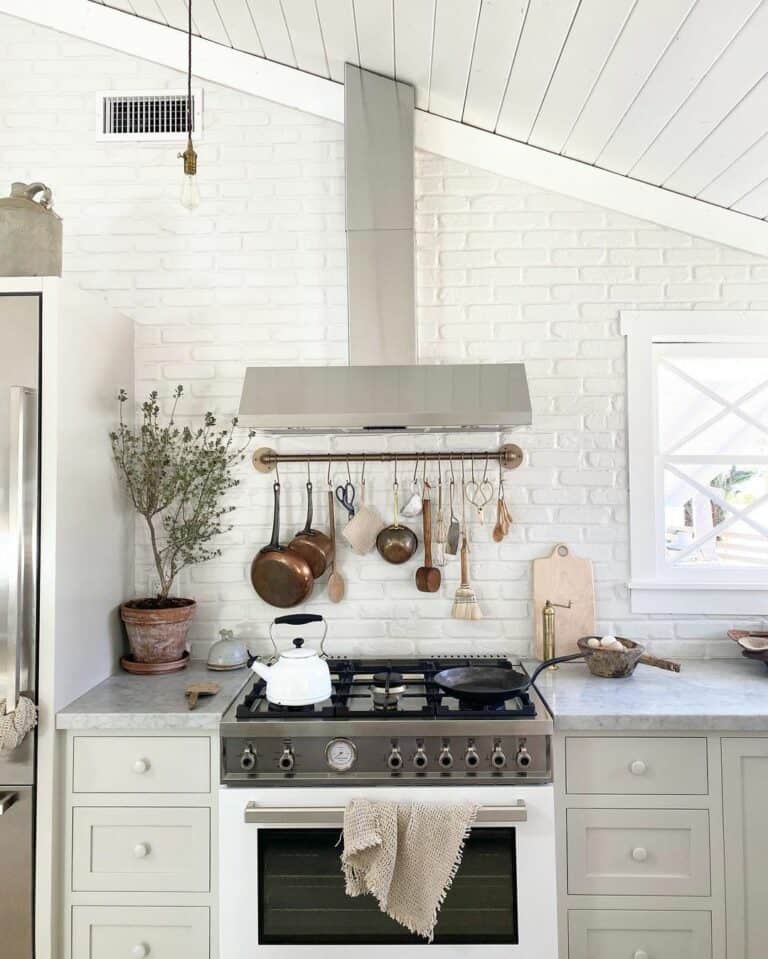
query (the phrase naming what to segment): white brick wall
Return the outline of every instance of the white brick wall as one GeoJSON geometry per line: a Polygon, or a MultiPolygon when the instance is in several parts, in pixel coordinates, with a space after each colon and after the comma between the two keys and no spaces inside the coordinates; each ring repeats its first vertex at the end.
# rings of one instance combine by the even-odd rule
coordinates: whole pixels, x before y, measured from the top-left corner
{"type": "MultiPolygon", "coordinates": [[[[432,156],[417,159],[417,198],[419,334],[421,360],[524,360],[534,397],[535,427],[516,436],[526,452],[525,466],[507,476],[508,499],[517,525],[500,547],[490,540],[491,523],[472,525],[472,575],[487,617],[478,624],[449,619],[457,572],[455,560],[445,571],[445,588],[436,596],[419,595],[411,579],[419,560],[404,568],[389,567],[374,555],[361,560],[342,549],[339,563],[348,584],[346,601],[328,605],[322,583],[310,605],[330,618],[334,650],[363,653],[494,649],[527,650],[532,630],[529,563],[561,539],[595,562],[599,628],[649,640],[657,652],[692,657],[730,655],[735,651],[723,637],[731,618],[632,618],[629,613],[623,345],[616,328],[620,308],[768,308],[768,266],[764,260],[432,156]]],[[[342,132],[340,126],[209,84],[205,85],[205,138],[199,146],[203,206],[191,216],[179,206],[180,170],[175,145],[100,143],[96,141],[95,90],[180,87],[182,78],[170,71],[0,16],[0,181],[43,179],[52,185],[65,222],[67,275],[137,319],[137,392],[186,384],[188,412],[235,411],[245,364],[345,363],[346,345],[342,132]]],[[[219,628],[251,620],[262,637],[274,612],[256,599],[246,576],[253,553],[268,539],[270,481],[243,468],[234,524],[219,561],[194,569],[181,585],[201,603],[194,629],[195,652],[202,653],[219,628]]],[[[302,526],[303,470],[285,470],[287,531],[302,526]]],[[[284,449],[364,449],[383,439],[285,439],[284,449]]],[[[391,471],[369,468],[369,489],[382,509],[388,510],[391,471]]],[[[455,448],[495,444],[496,436],[456,437],[455,448]]],[[[136,588],[147,589],[146,552],[141,551],[136,588]]],[[[412,449],[417,440],[396,436],[392,448],[412,449]]],[[[324,492],[324,474],[313,473],[316,491],[324,492]]],[[[318,524],[324,524],[324,497],[318,497],[318,524]]],[[[446,442],[433,436],[429,448],[446,442]]]]}

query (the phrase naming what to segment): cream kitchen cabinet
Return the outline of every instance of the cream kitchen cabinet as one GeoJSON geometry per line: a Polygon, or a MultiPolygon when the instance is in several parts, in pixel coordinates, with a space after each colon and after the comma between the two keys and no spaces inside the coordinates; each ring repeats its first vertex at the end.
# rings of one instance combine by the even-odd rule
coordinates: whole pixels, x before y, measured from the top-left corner
{"type": "Polygon", "coordinates": [[[572,732],[555,735],[555,777],[560,959],[726,959],[722,824],[720,738],[699,734],[616,734],[606,731],[599,734],[572,732]]]}
{"type": "Polygon", "coordinates": [[[722,742],[726,897],[727,931],[727,959],[764,959],[768,954],[768,831],[766,827],[766,814],[768,810],[768,738],[724,738],[722,742]]]}
{"type": "Polygon", "coordinates": [[[192,730],[67,730],[64,816],[65,858],[62,870],[61,959],[113,959],[117,956],[165,959],[217,959],[217,835],[218,739],[214,731],[192,730]]]}

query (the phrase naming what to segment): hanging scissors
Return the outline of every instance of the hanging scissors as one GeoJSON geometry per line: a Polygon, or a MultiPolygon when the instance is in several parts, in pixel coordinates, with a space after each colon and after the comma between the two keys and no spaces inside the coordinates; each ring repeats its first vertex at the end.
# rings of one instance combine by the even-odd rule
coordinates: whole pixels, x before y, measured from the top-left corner
{"type": "Polygon", "coordinates": [[[353,518],[355,514],[355,510],[354,503],[356,492],[355,488],[351,480],[351,474],[349,468],[349,462],[347,466],[348,479],[346,483],[336,487],[336,498],[343,508],[347,511],[349,520],[353,518]]]}

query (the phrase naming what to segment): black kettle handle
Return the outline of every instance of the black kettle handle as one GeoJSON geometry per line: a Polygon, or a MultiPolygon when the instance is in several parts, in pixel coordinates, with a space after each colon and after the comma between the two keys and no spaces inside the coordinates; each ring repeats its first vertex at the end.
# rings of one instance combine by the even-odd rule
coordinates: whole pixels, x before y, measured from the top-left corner
{"type": "Polygon", "coordinates": [[[318,614],[299,613],[295,614],[289,614],[278,617],[274,619],[274,625],[284,624],[298,626],[304,625],[315,622],[322,622],[324,617],[318,614]]]}

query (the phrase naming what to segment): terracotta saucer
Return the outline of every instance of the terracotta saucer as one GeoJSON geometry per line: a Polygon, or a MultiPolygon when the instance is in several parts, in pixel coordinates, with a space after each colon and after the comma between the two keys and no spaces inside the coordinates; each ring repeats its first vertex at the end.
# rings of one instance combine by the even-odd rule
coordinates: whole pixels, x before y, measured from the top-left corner
{"type": "Polygon", "coordinates": [[[188,664],[190,656],[189,652],[185,652],[182,658],[176,661],[163,663],[147,663],[135,661],[131,655],[123,656],[120,661],[122,668],[129,673],[140,675],[154,675],[174,673],[182,670],[186,668],[188,664]]]}

